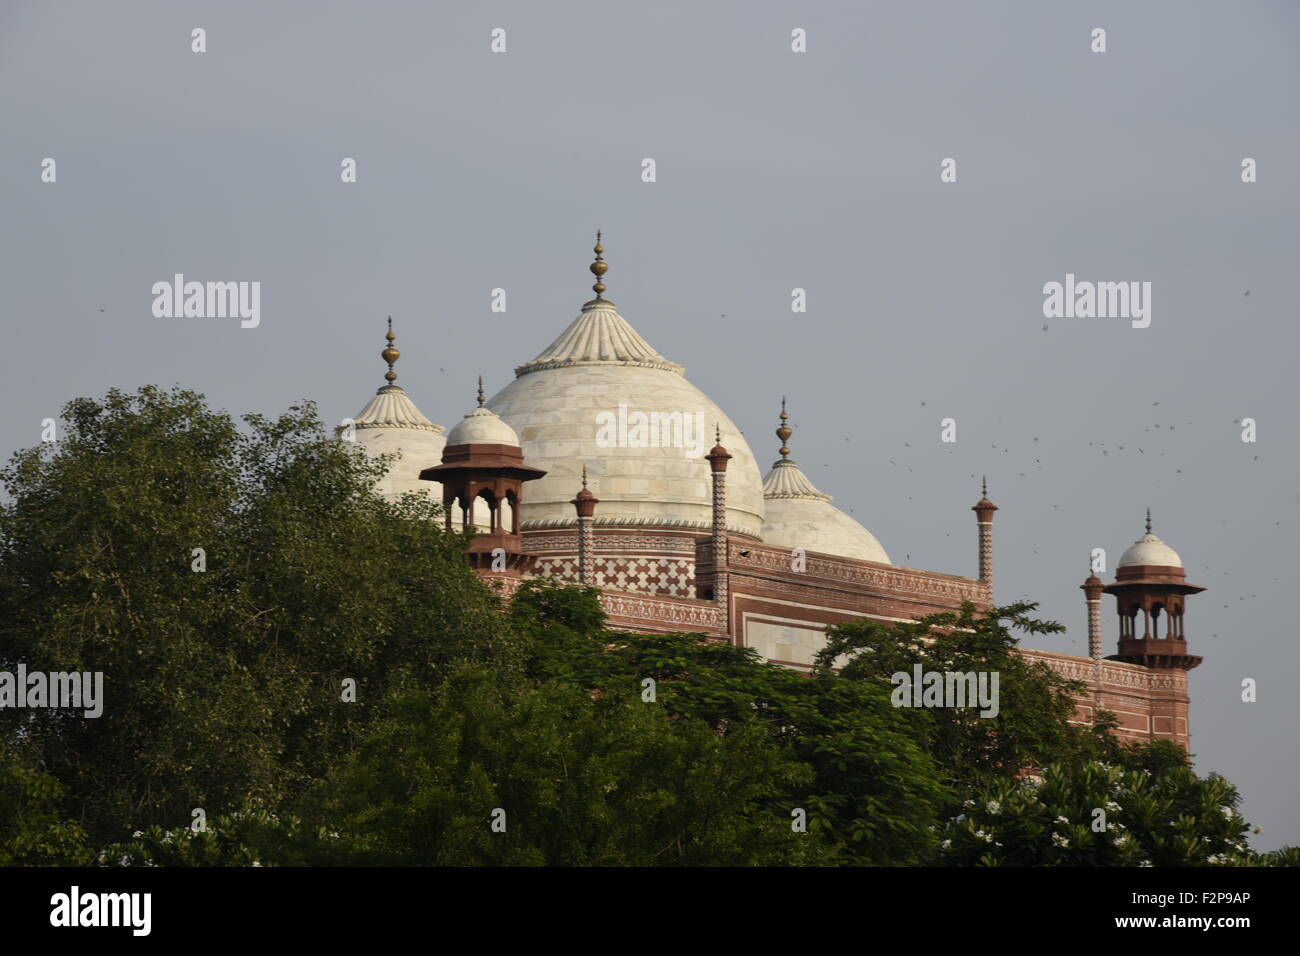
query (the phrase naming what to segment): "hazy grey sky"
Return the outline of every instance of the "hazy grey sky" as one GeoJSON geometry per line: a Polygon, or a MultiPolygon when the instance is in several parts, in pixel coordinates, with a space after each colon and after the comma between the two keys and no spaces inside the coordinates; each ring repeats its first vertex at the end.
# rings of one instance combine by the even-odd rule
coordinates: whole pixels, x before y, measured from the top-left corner
{"type": "MultiPolygon", "coordinates": [[[[1292,575],[1300,526],[1295,376],[1300,8],[1290,3],[512,3],[22,3],[0,2],[0,269],[5,301],[0,453],[31,445],[67,399],[151,382],[200,389],[217,408],[271,413],[308,396],[331,422],[356,413],[381,382],[384,316],[395,317],[401,383],[430,418],[449,427],[471,406],[478,372],[493,393],[566,326],[589,295],[592,231],[605,229],[608,295],[632,324],[743,428],[763,467],[776,456],[779,398],[789,396],[795,457],[815,483],[873,531],[897,563],[974,576],[978,475],[987,472],[995,503],[998,597],[1032,597],[1070,632],[1032,645],[1086,655],[1084,580],[1090,548],[1107,547],[1111,565],[1141,532],[1144,508],[1205,593],[1188,599],[1186,635],[1206,663],[1190,674],[1193,746],[1199,772],[1221,771],[1240,787],[1261,849],[1300,841],[1299,703],[1292,575]],[[261,281],[261,321],[154,318],[151,286],[180,272],[193,279],[261,281]],[[1043,285],[1071,272],[1081,280],[1152,282],[1152,321],[1043,318],[1043,285]],[[340,183],[342,158],[357,159],[359,183],[340,183]],[[791,288],[807,289],[808,313],[790,313],[791,288]],[[1258,703],[1240,702],[1242,678],[1259,681],[1258,703]],[[1258,442],[1240,441],[1240,418],[1257,419],[1258,442]],[[507,289],[508,312],[488,311],[494,287],[507,289]],[[1242,158],[1258,161],[1258,183],[1241,183],[1242,158]],[[1093,27],[1107,30],[1107,53],[1089,52],[1093,27]],[[945,416],[957,418],[957,443],[939,442],[945,416]],[[490,53],[490,31],[506,29],[507,53],[490,53]],[[939,182],[944,157],[957,160],[957,183],[939,182]],[[192,28],[207,30],[207,53],[191,53],[192,28]],[[807,53],[790,52],[793,28],[807,30],[807,53]],[[57,160],[57,183],[40,182],[43,158],[57,160]],[[656,159],[657,183],[641,182],[642,158],[656,159]]],[[[1107,652],[1116,640],[1114,600],[1104,603],[1107,652]]]]}

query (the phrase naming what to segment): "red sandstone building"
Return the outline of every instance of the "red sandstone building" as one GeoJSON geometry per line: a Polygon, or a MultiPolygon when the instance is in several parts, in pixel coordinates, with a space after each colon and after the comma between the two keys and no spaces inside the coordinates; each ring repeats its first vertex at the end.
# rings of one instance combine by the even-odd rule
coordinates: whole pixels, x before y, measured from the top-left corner
{"type": "MultiPolygon", "coordinates": [[[[400,454],[378,489],[390,496],[412,491],[433,496],[445,506],[447,527],[476,531],[469,553],[477,572],[511,592],[524,577],[536,576],[597,585],[612,627],[639,632],[691,631],[754,648],[767,659],[795,668],[809,669],[830,624],[865,617],[885,621],[912,620],[970,602],[982,610],[993,604],[993,503],[985,495],[975,504],[980,572],[970,578],[897,566],[867,529],[832,505],[789,457],[792,432],[782,401],[779,459],[761,479],[753,453],[726,414],[684,378],[684,368],[656,353],[603,296],[606,267],[597,238],[594,298],[547,349],[517,369],[515,381],[485,403],[481,383],[478,406],[445,436],[395,383],[392,323],[383,356],[388,365],[387,383],[344,429],[371,452],[400,454]]],[[[1079,699],[1078,719],[1088,722],[1098,708],[1115,713],[1125,739],[1167,738],[1189,746],[1187,672],[1202,660],[1188,653],[1183,627],[1183,598],[1204,589],[1186,582],[1180,557],[1152,533],[1148,514],[1147,533],[1125,552],[1110,586],[1093,575],[1085,583],[1090,657],[1025,649],[1024,655],[1088,686],[1079,699]],[[1120,620],[1117,653],[1103,658],[1101,593],[1115,595],[1120,620]]]]}

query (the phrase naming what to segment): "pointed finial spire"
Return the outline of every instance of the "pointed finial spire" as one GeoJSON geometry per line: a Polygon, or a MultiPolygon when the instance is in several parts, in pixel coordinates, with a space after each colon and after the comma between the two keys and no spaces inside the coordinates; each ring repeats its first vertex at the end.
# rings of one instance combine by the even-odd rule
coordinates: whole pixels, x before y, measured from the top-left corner
{"type": "Polygon", "coordinates": [[[1152,533],[1152,528],[1151,511],[1149,506],[1146,511],[1146,531],[1148,534],[1152,533]]]}
{"type": "Polygon", "coordinates": [[[985,474],[982,478],[982,497],[987,499],[987,478],[985,474]]]}
{"type": "Polygon", "coordinates": [[[721,433],[720,422],[715,422],[715,445],[704,458],[713,464],[714,471],[725,471],[727,461],[733,457],[721,443],[721,433]]]}
{"type": "Polygon", "coordinates": [[[386,334],[387,346],[381,351],[381,356],[388,366],[388,370],[384,377],[390,385],[394,383],[397,377],[393,366],[400,357],[400,351],[394,347],[395,334],[392,329],[392,318],[388,316],[388,329],[386,334]]]}
{"type": "Polygon", "coordinates": [[[585,490],[588,486],[587,470],[587,466],[584,461],[582,468],[582,488],[585,490]]]}
{"type": "Polygon", "coordinates": [[[477,401],[478,407],[483,407],[485,398],[484,396],[483,380],[481,374],[478,378],[478,384],[477,401]]]}
{"type": "Polygon", "coordinates": [[[788,460],[789,451],[788,442],[793,433],[792,429],[788,423],[789,417],[786,411],[786,399],[783,395],[781,403],[780,424],[775,433],[782,443],[782,446],[779,450],[783,460],[788,460]]]}
{"type": "Polygon", "coordinates": [[[595,301],[605,301],[602,294],[607,290],[602,278],[609,268],[603,259],[604,248],[601,242],[602,232],[598,230],[596,236],[597,240],[593,250],[595,254],[595,260],[589,267],[596,280],[592,287],[596,295],[595,301]]]}

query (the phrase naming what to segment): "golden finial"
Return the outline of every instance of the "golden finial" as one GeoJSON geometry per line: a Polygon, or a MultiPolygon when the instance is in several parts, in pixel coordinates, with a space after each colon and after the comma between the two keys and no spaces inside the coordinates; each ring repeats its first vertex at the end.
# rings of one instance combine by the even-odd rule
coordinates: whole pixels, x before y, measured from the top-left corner
{"type": "Polygon", "coordinates": [[[1146,511],[1146,531],[1148,534],[1152,533],[1152,528],[1151,511],[1149,506],[1146,511]]]}
{"type": "Polygon", "coordinates": [[[597,240],[593,250],[595,254],[595,260],[589,267],[591,272],[597,278],[591,289],[596,292],[596,301],[603,301],[603,292],[607,290],[602,278],[609,268],[603,259],[604,248],[601,242],[602,233],[599,229],[596,234],[597,240]]]}
{"type": "Polygon", "coordinates": [[[792,429],[788,424],[789,417],[786,411],[786,400],[784,396],[782,398],[780,418],[781,423],[775,433],[782,443],[782,447],[779,450],[783,460],[787,460],[790,450],[787,444],[789,439],[793,433],[792,429]]]}
{"type": "Polygon", "coordinates": [[[381,352],[381,356],[388,365],[388,371],[384,376],[390,385],[395,382],[397,376],[394,370],[394,365],[400,357],[400,351],[394,347],[395,334],[392,329],[392,319],[389,315],[386,337],[388,344],[381,352]]]}
{"type": "Polygon", "coordinates": [[[483,380],[481,374],[478,378],[478,384],[477,401],[478,407],[483,407],[485,399],[484,395],[483,380]]]}

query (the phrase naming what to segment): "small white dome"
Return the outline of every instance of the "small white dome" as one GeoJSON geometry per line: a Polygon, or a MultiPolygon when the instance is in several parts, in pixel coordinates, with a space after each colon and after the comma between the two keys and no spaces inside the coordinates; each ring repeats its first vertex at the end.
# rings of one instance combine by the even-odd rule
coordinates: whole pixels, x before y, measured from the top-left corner
{"type": "Polygon", "coordinates": [[[784,458],[775,463],[764,481],[765,519],[761,535],[763,542],[778,546],[891,565],[889,557],[874,535],[854,519],[829,503],[832,497],[817,490],[792,460],[784,458]]]}
{"type": "Polygon", "coordinates": [[[440,463],[445,442],[442,427],[433,423],[423,415],[401,386],[389,383],[381,388],[350,424],[337,427],[335,432],[345,440],[349,435],[372,457],[396,453],[399,458],[378,481],[375,490],[390,500],[411,491],[425,495],[440,503],[442,494],[441,483],[421,480],[418,476],[423,469],[440,463]]]}
{"type": "Polygon", "coordinates": [[[1127,549],[1121,557],[1117,567],[1142,566],[1154,566],[1183,568],[1182,560],[1178,554],[1158,537],[1148,531],[1144,536],[1127,549]]]}
{"type": "Polygon", "coordinates": [[[519,446],[519,439],[513,428],[488,408],[481,406],[465,416],[451,431],[447,437],[446,444],[452,446],[471,444],[487,444],[519,446]]]}
{"type": "Polygon", "coordinates": [[[434,424],[420,411],[401,386],[391,383],[381,387],[353,421],[357,429],[376,428],[405,428],[442,433],[442,427],[434,424]]]}

